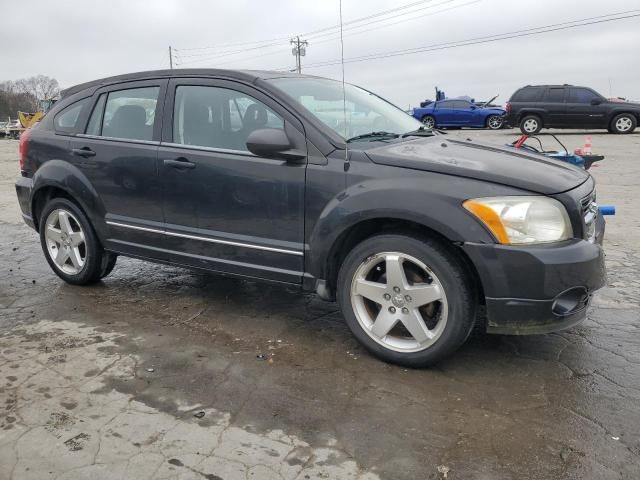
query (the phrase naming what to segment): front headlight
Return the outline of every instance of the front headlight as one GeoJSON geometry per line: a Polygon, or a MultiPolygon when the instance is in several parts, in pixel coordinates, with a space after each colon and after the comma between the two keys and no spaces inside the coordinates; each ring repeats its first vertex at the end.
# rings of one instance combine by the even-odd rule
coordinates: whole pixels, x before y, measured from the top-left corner
{"type": "Polygon", "coordinates": [[[500,244],[529,244],[555,242],[568,239],[573,236],[572,228],[565,207],[559,202],[551,198],[534,196],[506,196],[472,199],[463,202],[463,206],[481,221],[492,233],[500,244]]]}

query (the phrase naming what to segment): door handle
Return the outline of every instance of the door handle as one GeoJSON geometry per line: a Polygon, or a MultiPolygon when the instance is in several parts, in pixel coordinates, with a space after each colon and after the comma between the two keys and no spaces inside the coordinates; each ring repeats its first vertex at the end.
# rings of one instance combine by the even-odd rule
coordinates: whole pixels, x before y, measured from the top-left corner
{"type": "Polygon", "coordinates": [[[84,147],[80,148],[73,148],[71,151],[73,155],[79,156],[87,158],[88,157],[92,157],[96,155],[96,152],[95,152],[88,147],[84,147]]]}
{"type": "Polygon", "coordinates": [[[167,159],[163,160],[164,165],[167,166],[178,169],[194,169],[196,166],[196,164],[189,161],[185,157],[181,157],[176,159],[167,159]]]}

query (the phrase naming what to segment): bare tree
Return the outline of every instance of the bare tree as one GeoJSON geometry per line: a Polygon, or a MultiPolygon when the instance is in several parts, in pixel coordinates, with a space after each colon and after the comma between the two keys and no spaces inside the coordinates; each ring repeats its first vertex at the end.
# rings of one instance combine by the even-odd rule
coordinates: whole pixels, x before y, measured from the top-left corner
{"type": "Polygon", "coordinates": [[[33,77],[12,81],[0,82],[0,118],[4,121],[7,117],[16,118],[18,111],[35,112],[39,110],[39,101],[51,99],[59,95],[60,91],[59,85],[56,79],[48,77],[44,75],[38,75],[33,77]]]}
{"type": "Polygon", "coordinates": [[[53,98],[60,94],[60,90],[59,85],[56,79],[43,75],[35,76],[13,82],[15,88],[17,92],[27,94],[33,99],[33,103],[31,106],[31,111],[38,111],[38,101],[53,98]]]}
{"type": "Polygon", "coordinates": [[[5,121],[10,118],[15,119],[18,111],[33,111],[33,105],[37,104],[37,100],[31,94],[27,93],[21,92],[16,85],[16,82],[9,81],[5,82],[0,82],[0,121],[5,121]]]}

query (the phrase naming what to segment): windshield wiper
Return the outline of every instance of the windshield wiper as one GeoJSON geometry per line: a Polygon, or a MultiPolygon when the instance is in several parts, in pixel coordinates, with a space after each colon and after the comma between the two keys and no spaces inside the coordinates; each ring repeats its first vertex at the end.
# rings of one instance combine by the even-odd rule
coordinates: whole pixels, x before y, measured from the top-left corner
{"type": "Polygon", "coordinates": [[[372,132],[355,136],[346,140],[347,144],[354,141],[372,138],[382,137],[389,138],[397,138],[401,135],[391,132],[382,131],[372,132]]]}
{"type": "Polygon", "coordinates": [[[424,127],[420,127],[416,130],[405,133],[401,135],[401,139],[409,136],[433,136],[436,134],[430,129],[428,129],[424,127]]]}

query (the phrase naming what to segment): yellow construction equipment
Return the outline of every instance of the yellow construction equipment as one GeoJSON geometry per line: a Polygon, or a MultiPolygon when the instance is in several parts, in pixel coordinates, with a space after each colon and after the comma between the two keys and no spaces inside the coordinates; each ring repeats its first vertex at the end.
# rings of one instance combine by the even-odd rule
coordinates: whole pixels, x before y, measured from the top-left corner
{"type": "Polygon", "coordinates": [[[2,133],[9,138],[18,138],[23,131],[31,127],[41,120],[52,107],[57,100],[51,99],[43,100],[38,102],[39,110],[33,113],[30,113],[18,111],[18,118],[20,125],[6,127],[2,133]]]}
{"type": "Polygon", "coordinates": [[[19,112],[18,113],[18,118],[23,128],[25,129],[29,128],[39,121],[43,118],[46,112],[40,111],[33,113],[19,112]]]}

